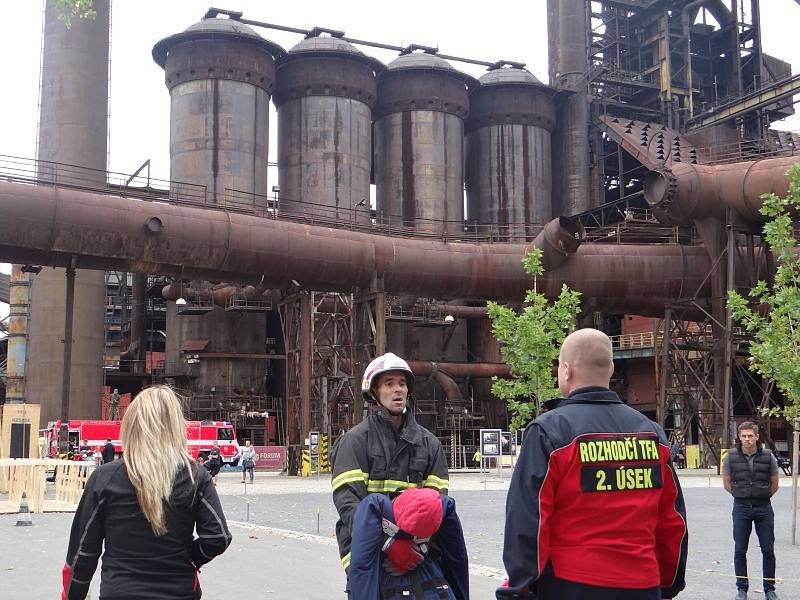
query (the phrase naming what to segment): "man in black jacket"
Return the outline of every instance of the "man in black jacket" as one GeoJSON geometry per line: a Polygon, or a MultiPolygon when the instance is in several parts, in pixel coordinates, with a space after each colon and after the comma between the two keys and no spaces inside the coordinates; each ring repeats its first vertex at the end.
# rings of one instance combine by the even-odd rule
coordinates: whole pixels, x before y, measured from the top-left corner
{"type": "MultiPolygon", "coordinates": [[[[407,488],[428,487],[446,494],[449,482],[446,459],[439,440],[429,431],[417,423],[412,412],[407,410],[408,397],[414,382],[413,373],[405,360],[390,352],[373,360],[367,367],[362,382],[362,394],[368,402],[377,406],[368,417],[341,437],[334,446],[331,452],[333,500],[339,514],[336,530],[342,567],[349,572],[353,522],[358,504],[371,493],[382,493],[392,498],[407,488]]],[[[398,540],[385,550],[394,572],[401,574],[414,569],[425,559],[417,550],[411,540],[398,540]]]]}
{"type": "Polygon", "coordinates": [[[103,464],[109,463],[113,461],[115,456],[115,447],[110,438],[107,438],[106,442],[102,451],[103,464]]]}
{"type": "Polygon", "coordinates": [[[736,600],[746,600],[749,586],[747,571],[747,552],[751,530],[754,524],[762,553],[763,581],[766,600],[779,600],[775,591],[774,516],[770,499],[777,491],[779,478],[777,461],[773,454],[759,444],[758,427],[754,422],[742,422],[738,428],[738,440],[735,448],[726,453],[722,466],[723,486],[734,498],[732,517],[734,528],[734,562],[737,590],[736,600]]]}
{"type": "Polygon", "coordinates": [[[654,600],[673,597],[683,589],[688,537],[685,508],[680,485],[670,460],[670,446],[662,428],[634,409],[625,405],[608,386],[614,367],[610,338],[596,329],[582,329],[566,337],[559,356],[558,384],[565,397],[548,402],[548,410],[527,427],[507,497],[503,560],[509,579],[496,593],[498,599],[524,598],[534,600],[654,600]]]}

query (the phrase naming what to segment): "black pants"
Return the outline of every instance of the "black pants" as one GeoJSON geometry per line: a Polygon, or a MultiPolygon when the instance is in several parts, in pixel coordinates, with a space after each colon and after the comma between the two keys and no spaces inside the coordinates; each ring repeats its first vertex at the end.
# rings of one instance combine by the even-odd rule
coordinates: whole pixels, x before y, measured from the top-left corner
{"type": "Polygon", "coordinates": [[[741,590],[748,590],[749,586],[747,567],[747,552],[753,524],[755,528],[762,554],[763,587],[765,591],[774,591],[774,585],[776,565],[774,550],[774,514],[771,504],[761,505],[746,504],[735,500],[732,513],[733,523],[733,535],[735,544],[734,561],[737,588],[741,590]]]}
{"type": "Polygon", "coordinates": [[[573,582],[558,578],[545,572],[538,583],[538,589],[537,600],[661,600],[661,591],[660,587],[644,589],[628,589],[599,587],[573,582]]]}

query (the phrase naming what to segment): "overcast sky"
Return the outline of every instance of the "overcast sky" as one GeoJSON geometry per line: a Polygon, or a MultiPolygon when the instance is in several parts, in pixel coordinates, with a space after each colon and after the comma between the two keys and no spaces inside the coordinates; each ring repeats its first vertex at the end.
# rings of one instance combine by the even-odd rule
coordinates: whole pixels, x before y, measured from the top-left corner
{"type": "MultiPolygon", "coordinates": [[[[547,81],[547,37],[545,0],[472,4],[410,0],[400,3],[380,3],[344,0],[337,2],[312,0],[273,2],[237,0],[213,0],[225,8],[242,11],[247,18],[308,29],[315,26],[344,30],[348,36],[400,45],[415,43],[438,47],[442,53],[493,61],[501,59],[521,61],[542,81],[547,81]]],[[[110,98],[110,143],[109,170],[131,173],[149,157],[153,176],[168,179],[169,96],[163,81],[163,72],[150,58],[153,44],[201,19],[212,0],[155,1],[151,0],[117,0],[113,3],[110,98]]],[[[0,56],[5,66],[3,92],[0,97],[0,154],[34,158],[37,122],[38,82],[43,4],[38,0],[0,0],[5,27],[0,40],[0,56]]],[[[794,73],[800,72],[800,47],[796,40],[800,9],[795,0],[762,0],[763,51],[792,63],[794,73]]],[[[260,29],[261,34],[288,49],[301,40],[298,35],[260,29]]],[[[276,132],[274,109],[270,122],[271,145],[270,160],[275,161],[274,137],[276,132]]],[[[483,72],[483,68],[459,64],[455,66],[477,77],[483,72]]],[[[369,53],[388,63],[395,55],[368,48],[369,53]]],[[[800,117],[794,117],[780,129],[800,130],[800,117]]],[[[5,306],[0,304],[0,318],[5,315],[5,306]]],[[[0,270],[8,273],[9,265],[0,265],[0,270]]],[[[271,174],[270,186],[277,176],[271,174]]]]}

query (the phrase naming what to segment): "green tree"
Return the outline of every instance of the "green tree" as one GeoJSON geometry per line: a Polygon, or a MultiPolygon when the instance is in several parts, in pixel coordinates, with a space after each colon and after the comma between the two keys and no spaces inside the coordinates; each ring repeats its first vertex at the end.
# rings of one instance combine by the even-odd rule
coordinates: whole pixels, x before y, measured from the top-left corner
{"type": "Polygon", "coordinates": [[[57,12],[59,20],[63,22],[67,28],[71,28],[72,18],[87,19],[92,19],[96,18],[97,14],[93,7],[93,0],[55,0],[55,8],[57,12]]]}
{"type": "Polygon", "coordinates": [[[785,396],[786,404],[782,410],[774,409],[770,412],[774,415],[781,414],[792,423],[800,414],[800,256],[797,252],[797,241],[794,236],[791,212],[800,212],[800,162],[791,168],[788,173],[790,183],[788,196],[782,199],[774,194],[766,194],[762,197],[764,202],[760,212],[770,219],[764,226],[764,234],[777,263],[774,285],[770,287],[763,281],[759,281],[746,297],[734,292],[729,293],[728,304],[734,317],[755,338],[750,347],[750,368],[768,379],[772,379],[785,396]]]}
{"type": "Polygon", "coordinates": [[[488,313],[491,320],[493,333],[500,343],[502,357],[510,367],[512,378],[495,380],[491,391],[498,397],[505,400],[513,416],[511,424],[512,431],[518,429],[540,413],[543,401],[559,396],[557,382],[552,373],[553,366],[557,358],[561,344],[568,333],[573,330],[580,305],[580,294],[563,285],[558,297],[552,302],[537,290],[537,277],[543,274],[542,251],[535,247],[522,260],[526,272],[534,277],[534,288],[526,293],[524,306],[520,314],[509,308],[493,302],[488,302],[488,313]]]}

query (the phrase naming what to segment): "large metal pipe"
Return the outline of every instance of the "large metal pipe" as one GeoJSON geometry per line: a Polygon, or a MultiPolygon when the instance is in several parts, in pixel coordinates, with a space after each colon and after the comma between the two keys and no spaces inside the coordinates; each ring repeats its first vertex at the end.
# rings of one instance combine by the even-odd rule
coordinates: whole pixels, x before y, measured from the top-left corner
{"type": "Polygon", "coordinates": [[[457,383],[448,375],[442,371],[436,370],[432,373],[432,377],[442,389],[444,391],[446,399],[451,402],[457,402],[463,400],[463,397],[460,389],[457,383]]]}
{"type": "Polygon", "coordinates": [[[542,230],[533,241],[533,246],[541,251],[541,263],[545,272],[553,270],[562,265],[569,257],[576,252],[585,238],[585,229],[579,221],[563,217],[559,217],[548,222],[542,230]]]}
{"type": "Polygon", "coordinates": [[[510,367],[504,363],[463,363],[420,361],[409,361],[409,365],[413,373],[418,376],[429,376],[433,375],[437,372],[444,372],[453,377],[490,378],[497,377],[502,378],[506,378],[510,377],[510,367]]]}
{"type": "MultiPolygon", "coordinates": [[[[354,287],[367,287],[376,275],[382,276],[387,293],[412,293],[427,297],[449,297],[519,301],[533,282],[522,268],[521,259],[530,247],[525,244],[478,244],[395,237],[301,224],[220,211],[129,200],[107,194],[0,182],[0,260],[62,266],[74,255],[78,268],[123,270],[190,278],[281,286],[293,279],[306,289],[351,291],[354,287]]],[[[541,293],[557,296],[563,283],[591,298],[611,303],[630,303],[708,295],[705,280],[711,265],[702,246],[585,244],[560,267],[537,279],[541,293]]]]}
{"type": "MultiPolygon", "coordinates": [[[[83,185],[93,183],[102,187],[106,182],[110,0],[97,0],[92,7],[97,15],[92,19],[74,19],[69,29],[59,18],[58,1],[47,0],[45,11],[44,37],[38,146],[39,178],[67,184],[72,177],[83,185]],[[65,163],[75,166],[55,173],[52,163],[65,163]]],[[[105,280],[103,272],[78,270],[75,276],[74,299],[74,344],[71,355],[71,365],[65,366],[63,349],[67,279],[63,270],[44,269],[32,279],[26,390],[26,402],[41,404],[41,419],[44,424],[61,417],[62,375],[66,367],[72,371],[69,380],[69,417],[74,418],[98,418],[100,414],[103,378],[105,280]]]]}
{"type": "Polygon", "coordinates": [[[771,192],[783,197],[788,193],[789,185],[787,170],[800,161],[797,156],[785,157],[717,165],[696,165],[683,162],[674,164],[671,169],[664,168],[652,171],[646,175],[644,183],[645,198],[659,220],[665,223],[683,225],[709,217],[717,217],[724,219],[726,207],[731,207],[744,221],[759,222],[765,220],[758,210],[763,206],[762,194],[771,192]]]}

